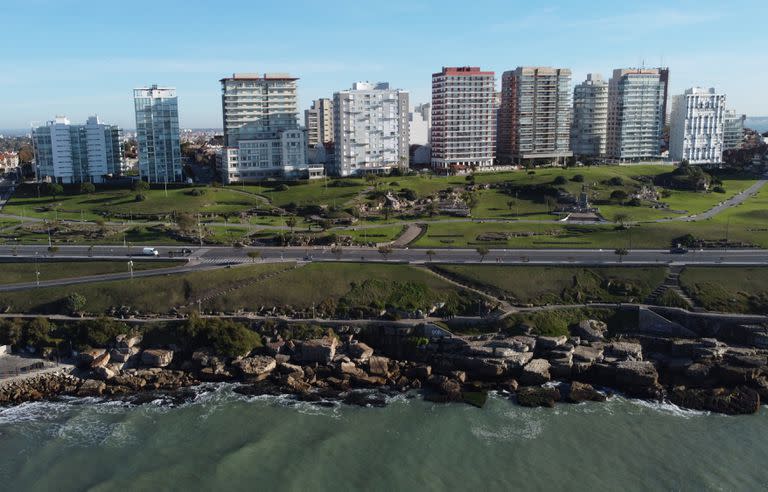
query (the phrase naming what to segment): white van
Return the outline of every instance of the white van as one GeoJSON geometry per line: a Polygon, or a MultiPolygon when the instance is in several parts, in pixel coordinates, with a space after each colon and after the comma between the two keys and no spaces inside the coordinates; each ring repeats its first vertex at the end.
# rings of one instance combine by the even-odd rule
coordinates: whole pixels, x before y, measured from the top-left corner
{"type": "Polygon", "coordinates": [[[146,247],[142,249],[142,254],[146,256],[158,256],[159,254],[158,250],[156,248],[146,247]]]}

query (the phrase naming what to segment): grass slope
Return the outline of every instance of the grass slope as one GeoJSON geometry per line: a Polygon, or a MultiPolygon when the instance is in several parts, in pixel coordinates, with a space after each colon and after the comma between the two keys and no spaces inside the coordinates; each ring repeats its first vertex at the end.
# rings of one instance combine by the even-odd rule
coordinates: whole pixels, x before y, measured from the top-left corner
{"type": "MultiPolygon", "coordinates": [[[[34,282],[36,277],[35,273],[36,265],[42,281],[114,273],[128,273],[128,267],[126,261],[92,261],[90,262],[46,262],[0,263],[0,284],[6,284],[34,282]]],[[[136,271],[167,268],[183,264],[175,261],[134,261],[133,268],[136,271]]]]}

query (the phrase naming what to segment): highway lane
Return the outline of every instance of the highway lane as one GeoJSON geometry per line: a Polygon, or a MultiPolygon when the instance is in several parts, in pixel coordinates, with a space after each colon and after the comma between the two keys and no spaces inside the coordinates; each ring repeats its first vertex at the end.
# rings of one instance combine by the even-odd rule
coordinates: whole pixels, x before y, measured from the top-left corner
{"type": "MultiPolygon", "coordinates": [[[[424,263],[430,261],[440,263],[479,263],[482,257],[473,249],[434,249],[434,256],[427,255],[427,249],[393,249],[391,253],[384,255],[374,248],[350,247],[335,251],[328,247],[277,247],[239,248],[206,246],[191,248],[190,261],[203,264],[242,263],[261,261],[374,261],[424,263]],[[253,251],[260,253],[260,258],[255,260],[246,256],[253,251]]],[[[768,264],[768,251],[759,249],[731,250],[697,250],[682,254],[673,254],[666,250],[632,250],[625,256],[621,258],[610,249],[603,250],[567,249],[492,249],[481,261],[486,264],[510,263],[551,264],[659,264],[663,263],[688,264],[768,264]]],[[[40,258],[49,261],[57,259],[153,259],[142,254],[142,245],[129,248],[117,246],[95,246],[92,250],[87,246],[60,246],[58,251],[51,254],[44,245],[0,246],[0,257],[8,261],[14,258],[40,258]]],[[[159,259],[167,259],[170,252],[180,252],[180,247],[158,246],[159,259]]]]}

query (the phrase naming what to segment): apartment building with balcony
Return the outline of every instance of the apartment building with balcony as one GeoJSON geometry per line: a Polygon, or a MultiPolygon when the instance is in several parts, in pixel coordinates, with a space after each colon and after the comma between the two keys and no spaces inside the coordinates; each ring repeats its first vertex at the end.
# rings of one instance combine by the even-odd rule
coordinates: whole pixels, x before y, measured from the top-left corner
{"type": "Polygon", "coordinates": [[[483,71],[478,67],[464,66],[460,67],[443,67],[441,71],[432,74],[431,165],[435,171],[442,173],[465,172],[472,168],[493,166],[496,155],[496,143],[495,74],[491,71],[483,71]]]}
{"type": "Polygon", "coordinates": [[[134,100],[140,176],[143,180],[153,183],[159,183],[178,182],[182,181],[182,169],[178,109],[178,101],[175,88],[152,86],[134,89],[134,100]]]}
{"type": "Polygon", "coordinates": [[[33,130],[33,142],[38,179],[65,184],[89,182],[100,183],[109,177],[119,175],[123,170],[123,158],[120,143],[121,132],[118,126],[101,123],[96,115],[89,117],[86,124],[74,125],[65,116],[57,116],[56,118],[33,130]]]}
{"type": "Polygon", "coordinates": [[[730,110],[726,110],[724,116],[724,150],[740,149],[744,140],[744,132],[746,115],[737,113],[730,110]]]}
{"type": "Polygon", "coordinates": [[[313,101],[310,109],[305,110],[304,116],[305,120],[305,126],[307,133],[307,145],[310,147],[333,142],[334,138],[334,129],[333,124],[334,120],[333,107],[333,101],[328,98],[322,98],[313,101]]]}
{"type": "Polygon", "coordinates": [[[505,72],[502,77],[501,105],[499,115],[498,156],[501,163],[506,164],[541,163],[564,164],[565,159],[573,155],[570,149],[570,138],[572,103],[571,98],[571,70],[563,68],[539,67],[518,67],[514,70],[505,72]]]}
{"type": "Polygon", "coordinates": [[[334,94],[334,161],[328,169],[329,173],[339,176],[345,176],[367,174],[388,174],[393,169],[404,169],[409,167],[409,93],[400,89],[391,89],[388,83],[384,82],[375,83],[357,82],[348,90],[341,91],[334,94]]]}
{"type": "Polygon", "coordinates": [[[253,182],[271,178],[282,179],[308,178],[306,133],[298,125],[297,78],[283,73],[266,74],[236,73],[231,77],[221,79],[224,138],[224,147],[217,155],[217,163],[223,183],[246,181],[253,182]]]}
{"type": "Polygon", "coordinates": [[[607,158],[619,162],[632,162],[659,159],[661,154],[661,140],[665,117],[665,95],[667,90],[668,70],[653,68],[627,68],[625,69],[615,69],[609,83],[608,95],[607,158]]]}
{"type": "Polygon", "coordinates": [[[585,81],[575,86],[573,100],[573,117],[570,140],[570,146],[573,154],[580,157],[595,158],[605,156],[607,147],[608,86],[608,84],[600,74],[588,74],[585,81]]]}
{"type": "Polygon", "coordinates": [[[670,128],[669,157],[676,161],[686,160],[691,164],[714,165],[723,163],[725,116],[725,95],[717,93],[714,88],[706,89],[695,87],[686,90],[683,95],[677,95],[672,98],[670,128]]]}

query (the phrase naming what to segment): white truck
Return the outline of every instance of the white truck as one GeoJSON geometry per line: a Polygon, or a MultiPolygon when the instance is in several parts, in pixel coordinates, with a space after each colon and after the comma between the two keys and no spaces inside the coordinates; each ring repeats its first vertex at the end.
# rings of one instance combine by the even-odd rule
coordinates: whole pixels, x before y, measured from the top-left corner
{"type": "Polygon", "coordinates": [[[148,247],[144,247],[142,251],[142,254],[146,256],[158,256],[159,254],[158,250],[156,248],[148,247]]]}

